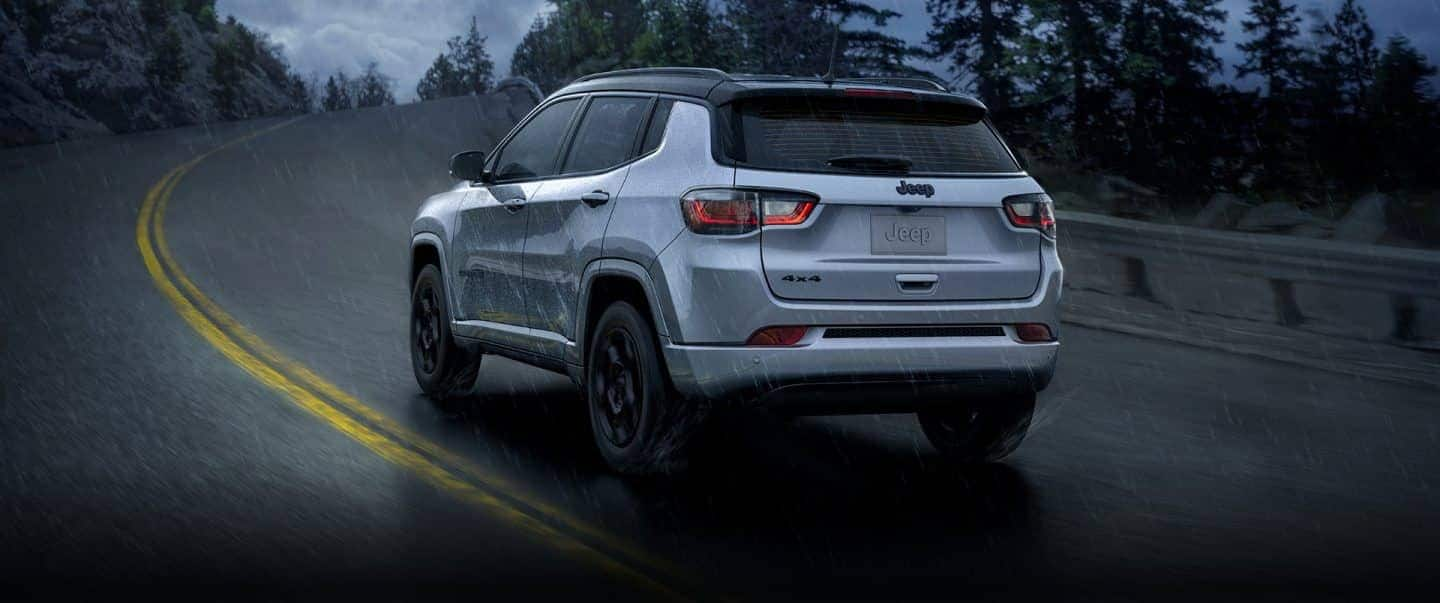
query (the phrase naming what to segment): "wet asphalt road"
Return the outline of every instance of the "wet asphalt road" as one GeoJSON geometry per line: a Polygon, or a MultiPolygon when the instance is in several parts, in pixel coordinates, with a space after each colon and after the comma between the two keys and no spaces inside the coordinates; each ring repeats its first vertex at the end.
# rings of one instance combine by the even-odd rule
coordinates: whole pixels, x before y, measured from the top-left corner
{"type": "MultiPolygon", "coordinates": [[[[678,566],[698,584],[697,596],[848,598],[1065,596],[1212,597],[1423,597],[1440,567],[1440,394],[1424,390],[1072,326],[1065,330],[1060,375],[1043,397],[1044,415],[1021,450],[1004,464],[963,471],[941,463],[909,415],[782,419],[758,411],[727,414],[715,421],[688,474],[662,479],[626,480],[607,473],[589,441],[583,407],[566,379],[500,359],[486,359],[475,395],[455,415],[442,414],[418,395],[406,352],[408,222],[423,194],[448,186],[444,157],[463,147],[485,148],[509,126],[496,116],[476,121],[470,100],[313,116],[211,156],[178,184],[166,217],[166,235],[178,261],[200,289],[266,341],[386,416],[539,499],[678,566]]],[[[32,596],[190,587],[210,597],[315,593],[381,596],[567,597],[635,594],[631,584],[518,528],[513,520],[458,499],[332,428],[235,366],[180,319],[147,274],[135,241],[135,223],[145,191],[175,164],[275,120],[0,151],[0,470],[0,582],[32,596]]]]}

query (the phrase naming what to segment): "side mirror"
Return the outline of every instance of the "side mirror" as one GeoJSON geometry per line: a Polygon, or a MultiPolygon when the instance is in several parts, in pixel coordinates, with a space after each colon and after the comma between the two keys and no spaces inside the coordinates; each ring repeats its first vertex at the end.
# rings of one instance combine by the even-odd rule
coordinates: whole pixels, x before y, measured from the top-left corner
{"type": "Polygon", "coordinates": [[[488,180],[485,170],[485,154],[480,151],[465,151],[454,155],[450,160],[449,167],[449,175],[453,178],[473,182],[480,182],[488,180]]]}

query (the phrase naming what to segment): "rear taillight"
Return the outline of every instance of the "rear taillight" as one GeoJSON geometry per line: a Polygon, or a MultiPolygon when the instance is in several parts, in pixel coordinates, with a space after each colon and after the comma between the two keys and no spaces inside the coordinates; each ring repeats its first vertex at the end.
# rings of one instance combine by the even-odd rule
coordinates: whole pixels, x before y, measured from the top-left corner
{"type": "Polygon", "coordinates": [[[782,347],[793,346],[799,343],[809,331],[808,327],[800,326],[777,326],[759,329],[746,340],[746,346],[767,347],[782,347]]]}
{"type": "Polygon", "coordinates": [[[798,225],[804,223],[815,209],[818,199],[810,195],[786,191],[746,190],[736,189],[699,189],[688,193],[681,199],[682,212],[689,228],[698,234],[725,235],[744,234],[755,230],[762,224],[768,226],[798,225]]]}
{"type": "Polygon", "coordinates": [[[1052,200],[1044,193],[1011,196],[1004,199],[1003,203],[1006,214],[1011,224],[1020,228],[1028,228],[1037,230],[1052,238],[1056,236],[1056,224],[1052,200]]]}
{"type": "Polygon", "coordinates": [[[696,233],[721,235],[728,234],[741,234],[752,231],[757,227],[759,220],[758,208],[754,192],[725,189],[705,189],[690,192],[682,200],[682,208],[688,227],[696,233]]]}

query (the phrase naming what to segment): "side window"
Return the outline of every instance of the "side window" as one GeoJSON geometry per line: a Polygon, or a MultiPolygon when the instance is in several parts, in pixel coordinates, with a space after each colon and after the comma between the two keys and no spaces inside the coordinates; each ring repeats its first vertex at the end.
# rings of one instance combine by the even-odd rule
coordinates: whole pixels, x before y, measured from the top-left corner
{"type": "Polygon", "coordinates": [[[593,99],[580,124],[564,165],[563,173],[586,172],[600,170],[621,164],[629,159],[639,129],[652,99],[645,97],[601,97],[593,99]]]}
{"type": "Polygon", "coordinates": [[[495,177],[497,181],[517,180],[549,176],[554,173],[554,164],[559,145],[574,112],[579,103],[579,99],[570,99],[555,103],[545,109],[528,122],[515,134],[501,151],[495,166],[495,177]]]}
{"type": "Polygon", "coordinates": [[[642,147],[639,154],[644,155],[658,148],[663,138],[668,121],[671,109],[674,103],[673,99],[661,99],[657,105],[647,128],[642,147]]]}

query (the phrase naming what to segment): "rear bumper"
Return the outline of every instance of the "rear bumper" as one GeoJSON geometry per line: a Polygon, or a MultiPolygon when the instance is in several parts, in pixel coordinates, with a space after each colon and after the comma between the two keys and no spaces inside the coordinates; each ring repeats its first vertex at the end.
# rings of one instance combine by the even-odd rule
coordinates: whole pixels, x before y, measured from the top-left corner
{"type": "Polygon", "coordinates": [[[1040,391],[1048,385],[1054,373],[1059,343],[1021,344],[1008,326],[1005,336],[872,339],[823,339],[818,328],[807,339],[809,345],[791,348],[665,345],[665,358],[675,386],[682,395],[718,401],[731,401],[795,407],[817,413],[907,411],[953,400],[958,396],[995,396],[1040,391]]]}

